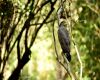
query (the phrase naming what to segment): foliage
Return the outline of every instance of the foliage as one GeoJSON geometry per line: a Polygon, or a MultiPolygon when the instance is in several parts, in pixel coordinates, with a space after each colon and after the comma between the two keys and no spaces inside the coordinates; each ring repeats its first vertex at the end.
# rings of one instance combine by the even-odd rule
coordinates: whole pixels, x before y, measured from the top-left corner
{"type": "MultiPolygon", "coordinates": [[[[60,0],[9,0],[0,0],[0,80],[15,80],[13,79],[20,80],[66,80],[70,80],[70,78],[64,68],[57,62],[54,47],[54,45],[52,33],[52,27],[54,26],[56,40],[57,50],[59,54],[60,57],[61,55],[61,49],[59,44],[57,32],[58,28],[57,13],[57,11],[60,5],[60,0]]],[[[79,64],[74,46],[72,40],[72,35],[78,48],[83,65],[83,80],[99,80],[100,70],[99,65],[100,67],[100,54],[99,56],[100,50],[100,1],[98,0],[65,0],[65,3],[63,3],[66,12],[69,16],[67,20],[67,23],[71,22],[72,26],[68,26],[71,30],[70,34],[71,42],[71,53],[72,59],[70,63],[72,68],[72,70],[77,77],[79,76],[79,71],[80,73],[79,67],[80,69],[79,64]],[[70,5],[67,4],[70,3],[70,5]]]]}

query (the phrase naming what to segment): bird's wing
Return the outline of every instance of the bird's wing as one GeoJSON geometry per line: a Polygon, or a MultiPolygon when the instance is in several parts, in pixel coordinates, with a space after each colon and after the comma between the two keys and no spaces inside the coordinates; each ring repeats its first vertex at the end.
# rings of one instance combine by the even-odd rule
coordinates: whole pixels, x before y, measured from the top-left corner
{"type": "Polygon", "coordinates": [[[68,32],[64,27],[59,27],[58,32],[58,36],[61,47],[64,53],[70,53],[70,42],[68,32]]]}

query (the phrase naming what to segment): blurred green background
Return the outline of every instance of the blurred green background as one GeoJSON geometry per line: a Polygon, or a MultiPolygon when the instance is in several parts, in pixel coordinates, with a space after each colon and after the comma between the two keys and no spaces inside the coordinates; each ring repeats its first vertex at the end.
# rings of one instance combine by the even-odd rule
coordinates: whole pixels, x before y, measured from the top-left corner
{"type": "MultiPolygon", "coordinates": [[[[100,1],[98,0],[72,0],[71,5],[71,13],[73,22],[72,23],[72,29],[71,34],[73,35],[74,39],[75,42],[79,51],[80,55],[83,65],[83,80],[100,80],[100,1]]],[[[71,80],[64,68],[57,62],[56,57],[54,46],[53,36],[52,33],[52,29],[53,27],[52,22],[54,22],[54,27],[57,46],[57,50],[60,56],[61,56],[61,50],[60,45],[58,40],[57,29],[58,31],[57,15],[57,11],[59,7],[60,1],[61,0],[58,0],[55,5],[54,8],[54,10],[52,14],[49,18],[48,21],[51,20],[55,20],[48,23],[44,24],[42,28],[40,30],[31,49],[32,53],[30,57],[31,58],[29,62],[26,64],[21,72],[19,80],[71,80]]],[[[20,31],[24,23],[28,16],[30,11],[35,13],[37,8],[42,6],[40,5],[47,0],[32,0],[34,1],[34,6],[31,6],[34,8],[28,7],[27,6],[27,10],[24,10],[25,4],[26,3],[25,0],[10,0],[12,1],[14,6],[15,6],[15,12],[18,14],[16,15],[14,15],[16,19],[20,16],[17,15],[19,14],[21,11],[23,15],[18,25],[15,30],[12,42],[13,43],[16,37],[20,31]],[[36,7],[35,4],[39,3],[38,4],[36,7]]],[[[37,23],[41,23],[42,21],[46,16],[50,9],[50,4],[46,4],[36,15],[34,19],[31,22],[32,25],[29,30],[28,37],[28,41],[29,39],[28,45],[30,44],[30,40],[32,35],[32,33],[38,25],[34,25],[37,21],[37,23]]],[[[16,44],[10,56],[6,66],[4,75],[5,79],[3,80],[6,80],[10,75],[12,70],[16,67],[17,61],[16,56],[17,58],[16,49],[17,45],[16,44]]],[[[72,38],[70,35],[71,39],[71,53],[72,59],[70,63],[72,68],[72,71],[77,75],[75,76],[79,77],[80,67],[79,61],[78,61],[76,52],[74,46],[72,42],[72,38]]],[[[24,41],[24,37],[22,37],[20,43],[22,55],[25,49],[23,48],[24,44],[23,39],[24,41]]],[[[69,6],[66,4],[63,5],[67,5],[67,9],[69,6]]],[[[2,16],[2,12],[0,12],[1,14],[2,16]]],[[[56,0],[51,0],[54,1],[56,0]]],[[[23,36],[25,35],[24,33],[23,36]]]]}

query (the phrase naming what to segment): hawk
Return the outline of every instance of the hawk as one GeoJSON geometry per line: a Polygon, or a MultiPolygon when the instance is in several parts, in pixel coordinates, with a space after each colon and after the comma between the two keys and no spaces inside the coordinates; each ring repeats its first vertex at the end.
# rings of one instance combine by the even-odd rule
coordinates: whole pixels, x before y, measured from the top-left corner
{"type": "Polygon", "coordinates": [[[69,34],[67,30],[64,26],[63,22],[62,21],[59,25],[58,32],[58,37],[60,44],[60,45],[62,49],[62,51],[70,63],[71,60],[70,49],[70,43],[69,34]]]}

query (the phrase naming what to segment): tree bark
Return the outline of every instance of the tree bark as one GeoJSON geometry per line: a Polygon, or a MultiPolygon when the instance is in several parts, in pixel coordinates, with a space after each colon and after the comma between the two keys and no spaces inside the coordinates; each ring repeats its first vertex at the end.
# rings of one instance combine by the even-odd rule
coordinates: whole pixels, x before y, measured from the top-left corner
{"type": "Polygon", "coordinates": [[[8,80],[18,80],[20,75],[21,70],[22,70],[25,65],[26,63],[27,65],[27,62],[31,59],[29,57],[31,53],[30,49],[28,48],[27,48],[22,58],[18,64],[18,65],[14,71],[12,73],[8,80]]]}

